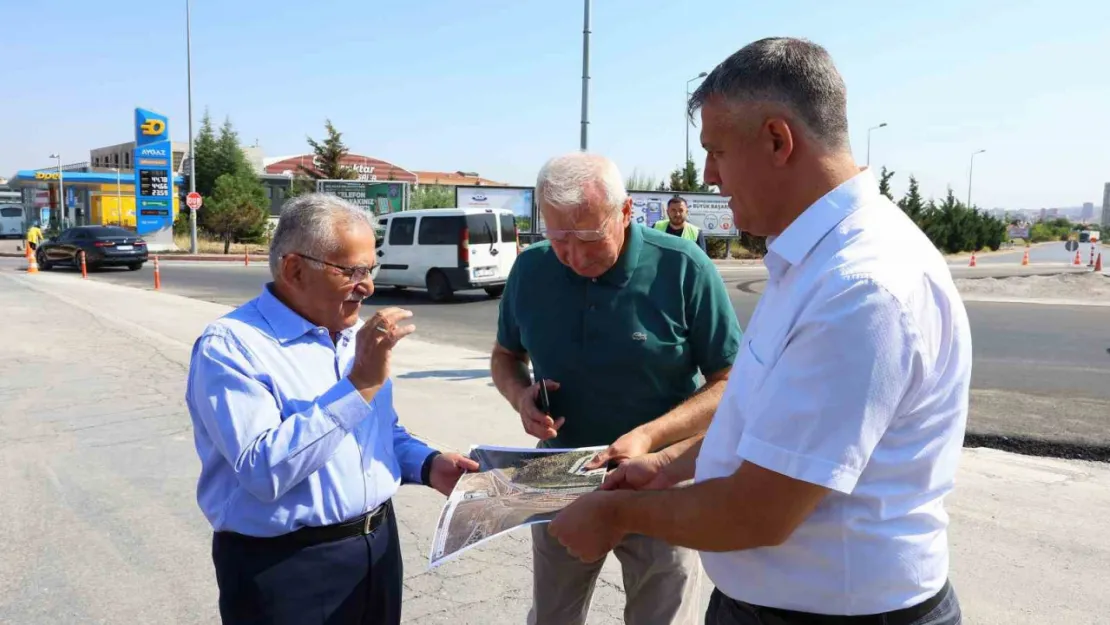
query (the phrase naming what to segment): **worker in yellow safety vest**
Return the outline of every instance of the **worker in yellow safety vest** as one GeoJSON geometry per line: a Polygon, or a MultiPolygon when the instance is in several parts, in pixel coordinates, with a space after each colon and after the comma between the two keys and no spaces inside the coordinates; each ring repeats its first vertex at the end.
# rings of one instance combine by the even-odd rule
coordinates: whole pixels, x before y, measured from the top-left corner
{"type": "Polygon", "coordinates": [[[676,195],[669,200],[667,206],[668,219],[660,220],[654,224],[654,229],[672,234],[695,242],[705,253],[707,250],[704,235],[700,229],[687,221],[688,210],[686,201],[681,197],[676,195]]]}
{"type": "Polygon", "coordinates": [[[27,247],[33,251],[37,250],[38,245],[43,241],[43,234],[37,222],[26,231],[26,241],[27,247]]]}

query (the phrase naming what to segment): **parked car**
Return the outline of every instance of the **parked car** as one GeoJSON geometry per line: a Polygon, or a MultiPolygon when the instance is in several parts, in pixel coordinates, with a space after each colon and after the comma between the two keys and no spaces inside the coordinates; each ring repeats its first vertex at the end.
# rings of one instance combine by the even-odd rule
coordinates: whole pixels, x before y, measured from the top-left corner
{"type": "Polygon", "coordinates": [[[135,232],[117,226],[81,226],[67,229],[57,237],[45,240],[36,250],[36,260],[41,269],[48,270],[59,264],[80,267],[80,254],[84,252],[86,260],[86,267],[91,270],[108,266],[125,266],[132,270],[139,270],[148,259],[148,249],[145,241],[135,232]]]}
{"type": "Polygon", "coordinates": [[[374,280],[375,286],[424,287],[435,302],[450,299],[456,290],[483,289],[491,298],[502,295],[511,268],[518,254],[518,234],[513,213],[505,209],[479,208],[442,208],[405,211],[379,217],[380,230],[377,248],[378,273],[374,280]]]}

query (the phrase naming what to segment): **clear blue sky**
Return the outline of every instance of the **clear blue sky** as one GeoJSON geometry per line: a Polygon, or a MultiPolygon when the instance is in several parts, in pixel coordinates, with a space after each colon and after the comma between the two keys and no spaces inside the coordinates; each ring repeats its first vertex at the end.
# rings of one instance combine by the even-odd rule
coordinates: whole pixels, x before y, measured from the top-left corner
{"type": "MultiPolygon", "coordinates": [[[[754,39],[772,35],[806,36],[829,48],[848,84],[853,147],[860,163],[865,160],[867,126],[890,123],[872,134],[872,167],[886,165],[897,172],[895,191],[904,189],[907,174],[916,174],[926,194],[941,195],[950,184],[961,198],[966,192],[969,154],[982,147],[988,151],[975,159],[975,202],[983,207],[1034,208],[1101,203],[1102,184],[1110,179],[1110,2],[1075,0],[934,0],[927,2],[685,0],[595,0],[593,14],[590,149],[614,157],[626,175],[634,170],[661,178],[684,158],[684,82],[754,39]]],[[[546,157],[579,147],[582,9],[578,0],[448,0],[279,2],[255,0],[192,0],[195,122],[207,107],[218,121],[229,115],[246,144],[258,140],[268,156],[304,153],[306,135],[320,136],[325,118],[331,117],[353,152],[381,158],[411,170],[470,170],[496,180],[528,185],[546,157]]],[[[170,115],[173,139],[186,140],[184,0],[48,1],[0,0],[0,53],[6,71],[0,109],[0,175],[50,164],[49,153],[60,150],[68,161],[86,160],[90,148],[130,140],[134,106],[142,106],[170,115]]],[[[704,158],[693,128],[690,137],[696,160],[704,158]]]]}

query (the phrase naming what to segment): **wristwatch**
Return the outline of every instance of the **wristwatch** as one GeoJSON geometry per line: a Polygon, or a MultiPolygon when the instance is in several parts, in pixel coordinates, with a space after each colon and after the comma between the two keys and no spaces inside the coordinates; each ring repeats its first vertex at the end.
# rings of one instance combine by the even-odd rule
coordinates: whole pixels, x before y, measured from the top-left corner
{"type": "Polygon", "coordinates": [[[431,467],[432,469],[433,462],[436,457],[442,455],[442,452],[438,451],[434,451],[428,455],[423,463],[420,476],[422,485],[431,486],[430,481],[431,467]]]}

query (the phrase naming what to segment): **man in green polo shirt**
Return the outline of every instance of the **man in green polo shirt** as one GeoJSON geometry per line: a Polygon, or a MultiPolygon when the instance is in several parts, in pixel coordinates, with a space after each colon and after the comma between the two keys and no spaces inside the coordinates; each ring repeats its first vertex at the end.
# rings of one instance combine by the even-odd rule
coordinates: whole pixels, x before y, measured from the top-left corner
{"type": "Polygon", "coordinates": [[[655,230],[666,232],[670,234],[694,241],[707,254],[707,248],[704,235],[701,229],[688,222],[688,207],[685,199],[675,194],[667,203],[667,219],[661,220],[654,224],[655,230]]]}
{"type": "MultiPolygon", "coordinates": [[[[501,302],[497,336],[490,365],[496,387],[520,415],[524,429],[547,447],[608,446],[593,466],[635,457],[706,430],[722,394],[740,343],[740,329],[722,280],[709,258],[691,241],[631,223],[631,202],[623,187],[623,180],[613,161],[595,155],[574,153],[550,160],[540,172],[535,193],[546,225],[547,241],[529,246],[515,261],[501,302]],[[551,411],[545,415],[536,407],[540,379],[548,381],[551,411]],[[705,377],[705,385],[698,387],[698,372],[705,377]],[[537,380],[528,372],[530,361],[537,380]]],[[[623,569],[627,599],[626,620],[632,624],[694,624],[700,620],[700,570],[696,552],[640,536],[630,536],[614,549],[623,569]]],[[[586,564],[573,557],[539,525],[533,527],[534,601],[528,622],[537,625],[574,625],[584,623],[601,562],[586,564]]]]}

